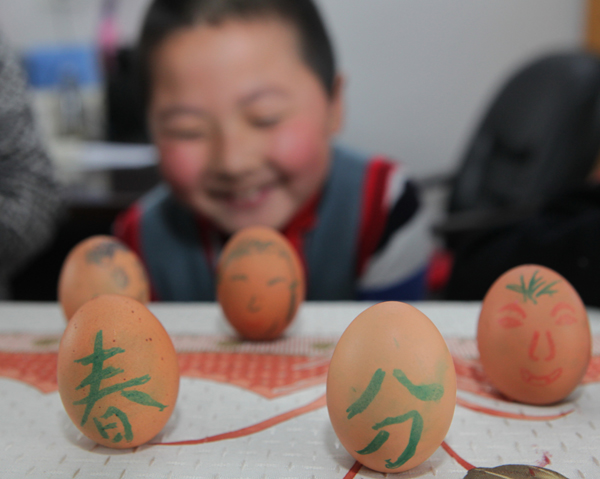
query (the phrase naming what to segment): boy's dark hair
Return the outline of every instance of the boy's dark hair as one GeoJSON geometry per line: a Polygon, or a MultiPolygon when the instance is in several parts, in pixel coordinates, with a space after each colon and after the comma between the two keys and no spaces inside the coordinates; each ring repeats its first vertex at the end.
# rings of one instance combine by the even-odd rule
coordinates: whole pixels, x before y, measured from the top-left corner
{"type": "Polygon", "coordinates": [[[317,76],[329,95],[333,94],[336,69],[332,45],[321,17],[312,0],[154,0],[147,11],[143,25],[137,50],[142,93],[145,105],[149,99],[151,83],[151,58],[156,48],[171,34],[180,29],[201,24],[216,25],[230,19],[252,20],[271,16],[289,22],[298,32],[301,56],[307,65],[317,76]]]}

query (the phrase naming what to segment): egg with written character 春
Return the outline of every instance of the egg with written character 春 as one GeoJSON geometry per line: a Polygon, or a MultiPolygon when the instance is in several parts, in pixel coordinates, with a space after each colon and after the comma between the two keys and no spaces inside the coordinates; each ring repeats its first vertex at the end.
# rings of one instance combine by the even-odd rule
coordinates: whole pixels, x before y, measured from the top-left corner
{"type": "Polygon", "coordinates": [[[586,309],[578,293],[566,279],[555,271],[544,266],[528,264],[515,267],[506,272],[495,281],[484,297],[478,323],[477,340],[482,366],[493,385],[503,394],[516,401],[532,404],[550,404],[564,399],[577,387],[586,372],[591,356],[591,334],[586,309]]]}
{"type": "Polygon", "coordinates": [[[420,464],[432,455],[442,442],[452,422],[456,398],[456,375],[452,358],[441,334],[430,319],[414,307],[400,302],[383,302],[370,307],[356,317],[344,332],[336,346],[330,363],[327,380],[327,406],[332,426],[340,442],[356,460],[373,470],[388,473],[405,471],[420,464]]]}
{"type": "Polygon", "coordinates": [[[101,294],[119,294],[134,298],[143,303],[149,302],[150,296],[150,285],[145,268],[136,253],[115,237],[104,235],[96,235],[83,240],[73,247],[65,259],[60,272],[58,284],[58,297],[67,321],[83,303],[101,294]]]}
{"type": "Polygon", "coordinates": [[[142,304],[131,298],[119,295],[101,295],[87,302],[79,308],[68,323],[60,342],[57,369],[58,388],[63,405],[72,422],[85,436],[102,445],[113,448],[128,448],[144,444],[158,434],[167,422],[175,407],[179,388],[179,365],[171,339],[158,319],[142,304]]]}
{"type": "Polygon", "coordinates": [[[305,295],[305,283],[302,265],[295,250],[285,237],[275,230],[267,227],[256,226],[242,229],[230,238],[220,256],[217,271],[217,298],[226,318],[238,333],[245,338],[253,340],[268,340],[276,338],[290,325],[305,295]]]}

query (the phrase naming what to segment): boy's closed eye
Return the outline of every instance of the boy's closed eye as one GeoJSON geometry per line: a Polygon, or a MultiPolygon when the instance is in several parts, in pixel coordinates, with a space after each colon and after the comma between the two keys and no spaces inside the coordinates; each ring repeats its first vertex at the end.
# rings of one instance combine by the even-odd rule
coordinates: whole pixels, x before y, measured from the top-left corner
{"type": "Polygon", "coordinates": [[[254,126],[260,128],[266,128],[270,127],[275,126],[281,121],[281,116],[277,115],[272,116],[254,117],[250,117],[249,122],[254,126]]]}
{"type": "Polygon", "coordinates": [[[285,118],[288,107],[288,98],[286,94],[277,89],[267,89],[259,91],[245,99],[242,103],[247,119],[251,125],[260,128],[266,128],[274,126],[281,122],[285,118]]]}
{"type": "Polygon", "coordinates": [[[175,128],[168,127],[160,129],[162,135],[171,139],[184,140],[196,140],[205,138],[208,136],[204,130],[197,129],[175,128]]]}
{"type": "Polygon", "coordinates": [[[186,109],[174,108],[166,111],[161,114],[158,122],[157,129],[159,134],[168,138],[185,140],[192,139],[199,139],[207,137],[210,131],[209,126],[202,113],[186,109]]]}
{"type": "Polygon", "coordinates": [[[246,114],[247,121],[253,126],[259,128],[267,128],[275,126],[281,122],[285,118],[286,110],[283,106],[263,105],[257,105],[247,109],[246,114]]]}

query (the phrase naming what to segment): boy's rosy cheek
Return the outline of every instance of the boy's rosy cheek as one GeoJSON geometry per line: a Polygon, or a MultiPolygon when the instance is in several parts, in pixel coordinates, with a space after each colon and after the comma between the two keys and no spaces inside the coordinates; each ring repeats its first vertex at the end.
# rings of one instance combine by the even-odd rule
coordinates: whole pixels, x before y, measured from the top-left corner
{"type": "Polygon", "coordinates": [[[280,131],[273,145],[272,153],[275,158],[279,158],[286,165],[281,165],[292,171],[300,170],[318,165],[324,160],[323,153],[328,151],[329,146],[327,138],[320,134],[314,124],[305,121],[303,122],[296,122],[288,126],[283,130],[280,131]]]}
{"type": "Polygon", "coordinates": [[[162,173],[168,183],[177,188],[186,188],[197,184],[199,175],[201,174],[201,167],[202,163],[199,160],[197,155],[184,146],[163,146],[159,148],[160,150],[160,165],[162,173]]]}

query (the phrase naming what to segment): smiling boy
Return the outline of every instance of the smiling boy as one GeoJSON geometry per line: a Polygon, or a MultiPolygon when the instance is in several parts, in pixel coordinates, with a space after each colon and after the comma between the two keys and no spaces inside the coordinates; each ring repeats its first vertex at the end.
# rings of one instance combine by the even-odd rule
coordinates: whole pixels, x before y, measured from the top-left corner
{"type": "Polygon", "coordinates": [[[425,265],[429,251],[428,227],[420,213],[416,188],[405,175],[401,165],[382,158],[373,158],[331,145],[335,135],[341,129],[343,116],[342,77],[336,72],[331,44],[316,8],[310,0],[186,0],[175,2],[157,0],[149,7],[140,42],[149,126],[160,157],[160,170],[166,183],[135,204],[117,221],[114,232],[139,253],[147,264],[157,300],[214,300],[214,265],[227,236],[249,225],[269,226],[282,232],[298,250],[307,272],[308,299],[346,299],[371,298],[417,299],[423,295],[425,265]]]}

